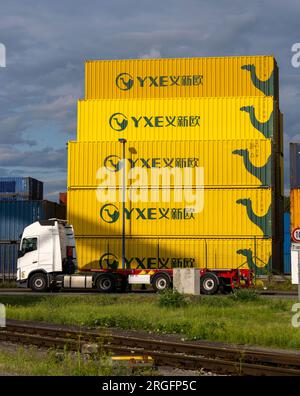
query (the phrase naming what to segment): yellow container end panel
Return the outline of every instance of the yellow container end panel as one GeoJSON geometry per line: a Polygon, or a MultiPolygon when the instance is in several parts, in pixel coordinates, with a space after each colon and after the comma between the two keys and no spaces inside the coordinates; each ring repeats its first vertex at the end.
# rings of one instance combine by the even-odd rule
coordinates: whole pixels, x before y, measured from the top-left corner
{"type": "Polygon", "coordinates": [[[293,232],[296,228],[300,228],[300,189],[291,189],[290,192],[290,204],[291,224],[291,235],[293,232]]]}
{"type": "MultiPolygon", "coordinates": [[[[151,186],[171,186],[188,185],[193,187],[201,184],[206,187],[222,187],[226,186],[247,187],[271,186],[272,163],[271,152],[271,142],[267,140],[240,140],[218,141],[182,141],[132,142],[125,145],[126,185],[146,187],[151,186]]],[[[123,185],[123,178],[122,145],[118,142],[69,142],[68,147],[69,160],[68,165],[68,187],[96,187],[104,186],[117,187],[123,185]]]]}
{"type": "Polygon", "coordinates": [[[85,99],[111,99],[154,98],[181,97],[244,96],[278,96],[278,70],[274,56],[242,56],[241,57],[195,58],[157,59],[87,61],[85,65],[85,99]]]}
{"type": "Polygon", "coordinates": [[[241,97],[237,98],[172,99],[124,100],[92,100],[78,101],[78,126],[77,141],[116,141],[120,138],[125,138],[129,141],[196,140],[224,140],[247,139],[261,139],[272,138],[277,139],[277,110],[272,97],[241,97]]]}
{"type": "MultiPolygon", "coordinates": [[[[182,238],[178,239],[174,238],[170,239],[158,238],[134,238],[132,239],[126,239],[125,254],[125,262],[127,268],[136,269],[159,269],[185,267],[219,269],[244,268],[249,268],[257,272],[262,273],[272,267],[272,239],[188,239],[182,238]]],[[[103,269],[112,268],[122,268],[122,242],[121,238],[85,238],[77,237],[76,242],[79,270],[103,269]]]]}
{"type": "MultiPolygon", "coordinates": [[[[126,235],[131,236],[159,236],[238,237],[272,237],[272,189],[183,189],[126,189],[125,219],[126,235]]],[[[109,190],[95,189],[70,189],[68,193],[68,220],[74,227],[75,235],[82,236],[120,236],[122,231],[122,189],[109,190]]]]}

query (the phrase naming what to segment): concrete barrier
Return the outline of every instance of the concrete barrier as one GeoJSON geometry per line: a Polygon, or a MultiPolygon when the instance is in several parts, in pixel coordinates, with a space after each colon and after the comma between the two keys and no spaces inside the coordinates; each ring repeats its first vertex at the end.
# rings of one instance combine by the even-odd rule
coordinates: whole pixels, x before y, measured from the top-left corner
{"type": "Polygon", "coordinates": [[[185,294],[200,295],[200,276],[199,269],[189,268],[174,268],[173,271],[173,288],[179,292],[185,294]]]}

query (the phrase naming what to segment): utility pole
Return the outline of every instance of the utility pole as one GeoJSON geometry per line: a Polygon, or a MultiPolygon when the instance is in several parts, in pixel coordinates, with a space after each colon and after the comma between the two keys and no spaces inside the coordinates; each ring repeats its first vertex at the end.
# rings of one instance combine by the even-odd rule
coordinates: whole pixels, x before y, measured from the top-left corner
{"type": "Polygon", "coordinates": [[[124,270],[126,266],[125,265],[125,241],[126,237],[125,232],[125,209],[126,189],[126,172],[125,159],[126,161],[125,154],[125,149],[126,139],[120,137],[119,141],[122,145],[122,152],[123,172],[122,193],[122,269],[124,270]]]}

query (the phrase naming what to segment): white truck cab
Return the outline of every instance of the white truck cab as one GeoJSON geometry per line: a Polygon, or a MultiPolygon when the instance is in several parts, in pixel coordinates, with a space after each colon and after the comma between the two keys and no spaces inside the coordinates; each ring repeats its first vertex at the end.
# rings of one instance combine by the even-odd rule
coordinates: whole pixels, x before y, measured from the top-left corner
{"type": "Polygon", "coordinates": [[[40,220],[26,227],[23,232],[20,247],[18,254],[17,271],[17,282],[18,286],[29,287],[36,291],[42,291],[58,285],[56,276],[59,274],[73,274],[77,267],[75,241],[73,227],[64,220],[53,219],[47,220],[40,220]]]}

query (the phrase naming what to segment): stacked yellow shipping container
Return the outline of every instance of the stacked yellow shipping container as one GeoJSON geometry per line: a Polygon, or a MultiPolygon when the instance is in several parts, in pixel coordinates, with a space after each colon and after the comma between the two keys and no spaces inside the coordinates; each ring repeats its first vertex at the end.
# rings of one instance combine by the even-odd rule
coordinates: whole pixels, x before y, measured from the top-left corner
{"type": "Polygon", "coordinates": [[[188,266],[218,268],[243,268],[264,269],[280,265],[280,241],[277,230],[280,219],[279,206],[281,191],[280,163],[281,141],[280,115],[278,105],[278,68],[272,56],[247,57],[106,61],[86,62],[85,87],[85,99],[78,102],[78,141],[69,143],[68,164],[68,219],[74,226],[77,242],[79,269],[103,268],[108,262],[121,262],[121,232],[122,148],[119,138],[127,139],[125,155],[127,182],[126,194],[129,198],[125,206],[126,244],[126,262],[133,268],[162,268],[176,266],[188,266]],[[182,195],[182,181],[174,176],[178,170],[189,173],[189,182],[182,195]],[[175,173],[170,180],[164,179],[166,169],[175,173]],[[159,174],[158,178],[153,181],[153,174],[159,174]]]}

